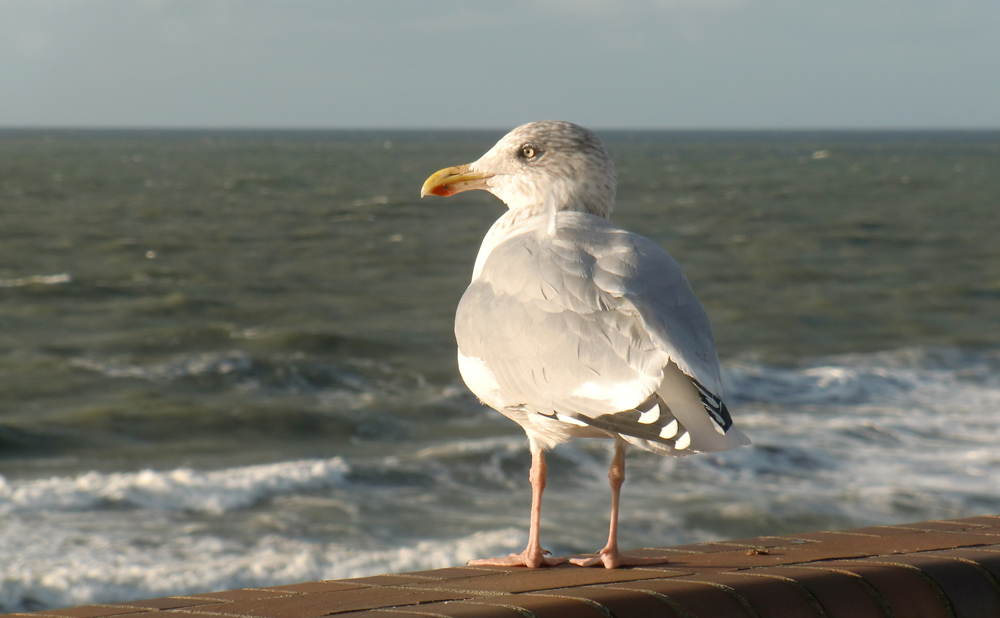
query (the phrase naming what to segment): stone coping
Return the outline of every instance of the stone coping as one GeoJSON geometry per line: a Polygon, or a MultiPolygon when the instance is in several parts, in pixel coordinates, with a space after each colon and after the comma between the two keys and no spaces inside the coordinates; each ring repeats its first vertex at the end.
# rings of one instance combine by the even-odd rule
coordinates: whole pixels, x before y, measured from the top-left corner
{"type": "Polygon", "coordinates": [[[833,532],[818,532],[639,550],[628,553],[675,556],[668,564],[613,570],[566,565],[535,570],[520,568],[464,567],[218,592],[9,615],[25,618],[101,618],[125,616],[129,618],[312,618],[335,615],[339,618],[626,618],[656,616],[672,618],[909,618],[1000,618],[1000,519],[999,515],[891,526],[877,526],[833,532]]]}

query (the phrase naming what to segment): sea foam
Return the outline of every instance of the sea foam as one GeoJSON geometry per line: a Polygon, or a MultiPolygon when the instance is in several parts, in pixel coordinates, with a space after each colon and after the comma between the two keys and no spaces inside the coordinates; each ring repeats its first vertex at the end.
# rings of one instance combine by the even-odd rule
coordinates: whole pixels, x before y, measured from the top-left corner
{"type": "Polygon", "coordinates": [[[72,282],[71,274],[65,273],[50,275],[36,275],[18,278],[4,279],[0,279],[0,288],[21,287],[31,285],[55,285],[64,284],[72,282]]]}
{"type": "Polygon", "coordinates": [[[0,513],[21,513],[37,511],[80,511],[109,506],[162,510],[220,513],[245,508],[269,497],[330,487],[342,483],[349,467],[341,457],[328,459],[283,462],[203,472],[185,468],[163,471],[147,470],[106,474],[92,471],[73,477],[56,477],[38,480],[8,481],[0,475],[0,513]]]}
{"type": "Polygon", "coordinates": [[[209,535],[177,535],[159,544],[141,543],[134,538],[107,535],[82,542],[78,534],[45,525],[17,523],[0,540],[0,552],[8,557],[0,567],[0,611],[9,612],[187,594],[209,591],[368,576],[384,573],[439,568],[463,563],[478,556],[509,553],[525,543],[524,531],[515,529],[495,530],[444,541],[425,541],[394,547],[359,548],[337,543],[316,542],[275,535],[264,536],[249,545],[209,535]]]}
{"type": "MultiPolygon", "coordinates": [[[[105,473],[0,482],[0,602],[7,611],[52,607],[457,565],[471,558],[505,554],[523,548],[529,499],[527,441],[513,423],[501,434],[470,422],[467,428],[373,447],[350,457],[265,464],[211,471],[185,469],[105,473]]],[[[744,361],[724,365],[725,394],[735,421],[755,441],[751,447],[676,459],[633,451],[623,495],[622,542],[627,548],[968,516],[1000,511],[1000,444],[1000,355],[993,352],[915,349],[821,358],[791,368],[744,361]]],[[[605,471],[611,443],[579,440],[551,452],[543,535],[553,551],[592,551],[604,544],[609,496],[605,471]]]]}

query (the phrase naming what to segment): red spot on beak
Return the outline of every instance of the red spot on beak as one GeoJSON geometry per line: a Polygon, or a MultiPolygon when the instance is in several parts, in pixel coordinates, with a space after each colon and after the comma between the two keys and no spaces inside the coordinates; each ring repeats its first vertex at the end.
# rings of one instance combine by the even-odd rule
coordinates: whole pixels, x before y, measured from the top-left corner
{"type": "Polygon", "coordinates": [[[428,192],[434,195],[445,197],[449,197],[455,194],[453,185],[449,184],[444,184],[435,187],[428,192]]]}

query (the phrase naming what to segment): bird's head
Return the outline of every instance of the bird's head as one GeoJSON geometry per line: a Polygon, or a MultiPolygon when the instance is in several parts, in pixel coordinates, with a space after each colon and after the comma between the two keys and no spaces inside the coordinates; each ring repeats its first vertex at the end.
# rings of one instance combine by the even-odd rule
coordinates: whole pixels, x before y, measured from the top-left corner
{"type": "Polygon", "coordinates": [[[599,139],[586,128],[565,121],[542,121],[523,125],[511,131],[475,162],[440,170],[428,178],[421,189],[421,197],[431,194],[447,197],[461,192],[476,189],[486,190],[500,199],[512,210],[569,210],[585,212],[607,218],[613,210],[618,175],[610,158],[599,139]]]}

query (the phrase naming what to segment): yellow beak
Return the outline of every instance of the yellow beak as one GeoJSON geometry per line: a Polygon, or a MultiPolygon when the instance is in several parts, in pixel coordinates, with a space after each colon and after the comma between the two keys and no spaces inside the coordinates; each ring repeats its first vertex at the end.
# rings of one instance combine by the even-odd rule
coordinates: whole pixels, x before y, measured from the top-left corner
{"type": "Polygon", "coordinates": [[[421,189],[421,197],[431,194],[444,197],[448,197],[464,191],[486,188],[485,180],[492,176],[469,171],[469,164],[442,169],[433,174],[426,180],[421,189]]]}

